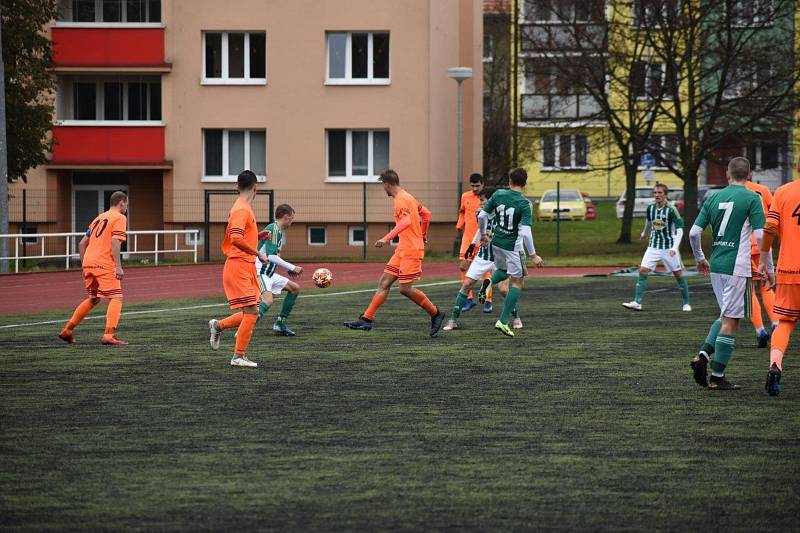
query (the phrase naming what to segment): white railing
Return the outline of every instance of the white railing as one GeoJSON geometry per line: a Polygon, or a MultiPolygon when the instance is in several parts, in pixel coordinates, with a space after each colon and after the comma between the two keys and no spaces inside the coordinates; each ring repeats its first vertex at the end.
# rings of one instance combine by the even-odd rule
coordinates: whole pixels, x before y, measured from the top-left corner
{"type": "MultiPolygon", "coordinates": [[[[79,261],[79,253],[73,244],[73,239],[77,237],[81,238],[86,234],[78,232],[68,232],[66,233],[50,233],[0,234],[0,239],[13,239],[14,254],[6,257],[0,257],[0,261],[6,260],[15,262],[15,272],[19,272],[19,261],[29,259],[65,259],[65,268],[69,269],[71,262],[79,261]],[[49,239],[64,239],[64,253],[46,253],[45,241],[49,239]],[[29,255],[28,246],[38,247],[40,252],[38,255],[29,255]],[[34,239],[38,242],[22,244],[23,239],[28,240],[34,239]],[[20,253],[21,246],[25,246],[24,253],[20,253]]],[[[199,229],[186,229],[184,230],[159,230],[127,231],[127,245],[128,249],[122,252],[123,257],[134,255],[153,255],[155,265],[159,263],[159,254],[192,253],[194,263],[198,262],[198,251],[199,229]],[[139,235],[146,236],[154,236],[154,250],[140,250],[138,244],[139,235]],[[192,244],[179,246],[179,236],[185,240],[190,234],[193,238],[191,240],[192,244]],[[159,247],[160,237],[163,245],[168,245],[169,236],[173,236],[173,247],[159,247]]]]}

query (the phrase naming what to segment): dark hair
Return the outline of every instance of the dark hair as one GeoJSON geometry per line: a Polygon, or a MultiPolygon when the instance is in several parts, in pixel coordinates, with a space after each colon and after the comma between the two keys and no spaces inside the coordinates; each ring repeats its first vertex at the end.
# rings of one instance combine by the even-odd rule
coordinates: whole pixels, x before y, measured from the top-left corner
{"type": "Polygon", "coordinates": [[[293,208],[287,204],[281,204],[276,207],[275,213],[275,218],[280,219],[287,215],[291,215],[295,212],[293,208]]]}
{"type": "Polygon", "coordinates": [[[126,193],[122,191],[114,191],[110,197],[110,206],[117,206],[120,202],[125,201],[128,197],[126,193]]]}
{"type": "Polygon", "coordinates": [[[494,188],[488,187],[484,187],[478,194],[479,197],[484,197],[488,199],[494,194],[495,190],[494,188]]]}
{"type": "Polygon", "coordinates": [[[511,185],[517,186],[521,187],[526,185],[527,181],[527,173],[525,169],[520,167],[518,167],[509,171],[509,180],[511,185]]]}
{"type": "Polygon", "coordinates": [[[745,181],[749,175],[751,169],[749,160],[743,157],[734,157],[728,164],[728,171],[733,179],[737,181],[745,181]]]}
{"type": "Polygon", "coordinates": [[[243,170],[238,176],[237,182],[239,191],[247,191],[252,189],[256,185],[258,180],[256,175],[250,170],[243,170]]]}
{"type": "Polygon", "coordinates": [[[669,189],[667,185],[663,183],[657,182],[653,187],[654,189],[659,188],[661,188],[663,191],[665,195],[669,193],[669,189]]]}
{"type": "Polygon", "coordinates": [[[399,176],[395,171],[391,169],[387,169],[382,173],[378,179],[379,182],[387,183],[391,185],[398,186],[399,184],[399,176]]]}
{"type": "Polygon", "coordinates": [[[480,174],[478,173],[474,173],[470,175],[469,180],[470,183],[485,183],[484,177],[480,174]]]}

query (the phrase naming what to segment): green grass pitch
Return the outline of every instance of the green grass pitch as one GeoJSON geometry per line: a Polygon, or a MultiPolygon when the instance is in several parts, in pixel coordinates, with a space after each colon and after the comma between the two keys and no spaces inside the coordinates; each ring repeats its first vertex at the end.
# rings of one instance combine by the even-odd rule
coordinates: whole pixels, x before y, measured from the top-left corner
{"type": "MultiPolygon", "coordinates": [[[[249,356],[261,365],[255,370],[228,366],[234,333],[226,332],[219,353],[209,349],[207,319],[227,315],[225,306],[124,316],[119,336],[133,343],[125,349],[99,346],[103,320],[86,321],[77,331],[79,346],[60,345],[55,338],[61,323],[0,330],[0,524],[5,530],[94,529],[459,530],[797,530],[800,505],[800,346],[796,336],[786,357],[782,396],[773,399],[763,392],[769,351],[756,349],[750,322],[743,323],[728,374],[743,390],[716,394],[694,385],[688,363],[717,312],[707,277],[691,279],[694,313],[683,313],[673,280],[652,278],[643,313],[628,312],[619,304],[632,298],[635,279],[528,280],[519,308],[526,327],[512,340],[492,329],[500,308],[490,318],[477,308],[462,316],[466,329],[429,338],[427,315],[395,293],[381,310],[372,333],[346,330],[340,322],[356,317],[370,299],[369,292],[298,300],[290,324],[300,336],[278,339],[268,331],[279,302],[255,333],[249,356]]],[[[457,289],[453,283],[425,288],[432,300],[449,311],[457,289]]],[[[220,303],[221,299],[126,306],[131,311],[220,303]]],[[[0,324],[68,318],[66,312],[0,318],[0,324]]]]}

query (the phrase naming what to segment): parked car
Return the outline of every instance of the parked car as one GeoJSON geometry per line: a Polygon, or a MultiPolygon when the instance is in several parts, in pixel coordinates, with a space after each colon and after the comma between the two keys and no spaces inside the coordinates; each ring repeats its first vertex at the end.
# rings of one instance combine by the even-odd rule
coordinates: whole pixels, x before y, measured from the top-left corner
{"type": "Polygon", "coordinates": [[[698,187],[698,193],[697,197],[698,203],[698,209],[700,209],[705,201],[712,196],[717,192],[722,189],[726,187],[726,185],[703,185],[698,187]]]}
{"type": "Polygon", "coordinates": [[[587,212],[587,205],[582,195],[578,190],[570,189],[562,189],[560,192],[560,207],[557,201],[557,190],[546,190],[538,203],[538,219],[541,221],[551,221],[556,220],[557,215],[560,220],[585,220],[587,212]]]}
{"type": "Polygon", "coordinates": [[[588,193],[582,192],[581,193],[586,204],[586,215],[585,220],[595,220],[597,217],[597,211],[596,207],[588,193]]]}
{"type": "MultiPolygon", "coordinates": [[[[635,201],[633,215],[635,217],[644,217],[646,214],[647,206],[654,202],[653,195],[653,186],[643,186],[641,187],[636,187],[635,194],[635,201]]],[[[616,204],[616,212],[617,218],[622,218],[624,212],[626,191],[623,191],[616,204]]],[[[667,198],[671,201],[679,197],[682,202],[683,196],[683,189],[671,189],[667,198]]]]}
{"type": "Polygon", "coordinates": [[[669,194],[670,199],[680,214],[683,215],[685,202],[684,197],[684,190],[677,190],[673,192],[671,191],[669,194]]]}

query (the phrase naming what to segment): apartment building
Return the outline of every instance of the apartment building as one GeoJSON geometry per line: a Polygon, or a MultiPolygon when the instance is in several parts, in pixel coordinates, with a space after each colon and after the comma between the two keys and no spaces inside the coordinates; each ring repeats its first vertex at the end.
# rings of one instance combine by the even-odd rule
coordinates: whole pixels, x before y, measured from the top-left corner
{"type": "MultiPolygon", "coordinates": [[[[594,196],[618,196],[625,188],[625,176],[620,164],[620,154],[609,137],[608,120],[584,86],[574,83],[559,74],[577,63],[576,56],[590,50],[597,51],[597,69],[606,68],[606,56],[620,50],[602,40],[607,37],[608,13],[613,10],[618,15],[614,23],[641,29],[657,23],[656,10],[677,10],[680,3],[661,0],[634,0],[630,3],[610,0],[514,0],[514,12],[512,53],[516,60],[510,71],[517,77],[515,105],[511,106],[516,128],[516,156],[532,175],[527,192],[532,196],[557,187],[578,189],[594,196]]],[[[731,156],[744,155],[753,162],[755,180],[774,188],[792,178],[792,154],[799,128],[782,125],[777,128],[766,121],[744,136],[730,136],[708,157],[700,171],[700,183],[721,184],[725,182],[725,167],[731,156]]],[[[682,188],[682,181],[669,171],[666,158],[676,157],[677,141],[669,120],[656,121],[651,140],[653,148],[641,158],[640,185],[662,182],[682,188]]],[[[770,13],[770,0],[733,1],[729,4],[742,18],[734,23],[734,31],[754,31],[753,40],[796,40],[796,21],[787,16],[759,26],[759,13],[770,13]]],[[[634,69],[628,89],[633,97],[643,102],[656,97],[666,75],[663,64],[654,59],[640,63],[634,69]]],[[[745,94],[752,84],[743,74],[741,90],[745,94]]],[[[732,87],[724,97],[737,98],[737,87],[732,87]]],[[[759,72],[768,73],[774,66],[762,65],[759,72]]],[[[709,82],[702,79],[701,94],[709,82]]],[[[628,97],[610,94],[609,99],[628,97]]]]}
{"type": "MultiPolygon", "coordinates": [[[[16,198],[27,188],[26,222],[38,232],[81,231],[98,212],[106,208],[111,191],[126,190],[130,196],[130,229],[198,229],[212,259],[218,256],[230,195],[240,170],[251,168],[261,180],[257,217],[267,223],[271,206],[288,202],[298,211],[286,251],[294,256],[361,257],[365,247],[392,227],[391,203],[375,180],[389,166],[398,172],[404,185],[433,211],[430,248],[441,253],[452,248],[457,201],[456,150],[456,83],[446,76],[449,66],[472,67],[475,78],[464,82],[464,174],[482,170],[481,5],[470,0],[266,0],[61,0],[62,17],[48,28],[53,40],[58,87],[55,103],[54,147],[49,163],[28,172],[28,183],[10,184],[16,198]]],[[[22,221],[18,206],[12,210],[12,223],[22,221]]],[[[368,251],[374,257],[386,255],[384,250],[368,251]]]]}

